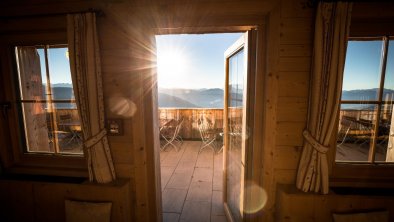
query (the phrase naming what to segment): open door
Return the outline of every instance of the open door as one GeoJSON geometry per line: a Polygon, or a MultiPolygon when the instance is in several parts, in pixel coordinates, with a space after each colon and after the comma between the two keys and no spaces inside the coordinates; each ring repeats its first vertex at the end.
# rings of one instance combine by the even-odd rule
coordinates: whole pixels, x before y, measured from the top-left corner
{"type": "Polygon", "coordinates": [[[247,126],[252,126],[253,110],[251,97],[254,93],[254,86],[248,84],[254,83],[253,78],[255,71],[254,62],[255,58],[255,51],[256,31],[252,30],[247,32],[230,47],[225,51],[225,80],[224,125],[224,157],[223,197],[225,210],[228,221],[242,221],[246,218],[245,211],[245,205],[248,199],[248,195],[245,190],[245,183],[252,173],[252,163],[248,164],[248,160],[251,161],[252,150],[251,146],[252,130],[247,126]]]}

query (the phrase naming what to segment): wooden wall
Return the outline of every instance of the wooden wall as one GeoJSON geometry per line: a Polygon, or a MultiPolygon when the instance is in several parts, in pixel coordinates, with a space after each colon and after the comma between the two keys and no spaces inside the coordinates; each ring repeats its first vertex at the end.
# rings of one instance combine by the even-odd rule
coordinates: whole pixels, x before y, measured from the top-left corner
{"type": "Polygon", "coordinates": [[[306,124],[307,108],[309,88],[309,74],[313,43],[314,21],[315,9],[307,6],[305,1],[297,0],[281,0],[278,8],[274,9],[270,14],[268,28],[268,58],[265,95],[265,126],[262,133],[264,137],[263,155],[262,164],[263,168],[261,176],[263,188],[267,193],[267,201],[262,218],[266,221],[273,221],[275,212],[277,184],[295,184],[296,171],[302,147],[302,132],[306,124]]]}
{"type": "Polygon", "coordinates": [[[298,1],[290,1],[282,0],[280,20],[279,64],[278,71],[278,82],[277,115],[276,122],[277,126],[276,137],[276,145],[274,151],[274,179],[276,183],[291,184],[295,182],[296,171],[300,154],[302,149],[303,140],[302,133],[306,125],[309,87],[309,75],[313,45],[314,25],[314,9],[305,7],[298,1]]]}
{"type": "Polygon", "coordinates": [[[112,202],[111,217],[111,221],[131,221],[130,208],[131,207],[129,181],[125,180],[119,180],[115,183],[110,185],[100,185],[85,183],[68,182],[57,182],[53,181],[49,182],[13,180],[0,180],[0,196],[1,202],[0,216],[2,221],[14,222],[21,221],[43,222],[45,221],[49,222],[54,221],[65,222],[65,200],[70,200],[86,202],[112,202]]]}
{"type": "MultiPolygon", "coordinates": [[[[315,11],[311,8],[303,7],[300,1],[282,0],[280,18],[279,45],[278,85],[276,113],[276,135],[275,146],[272,146],[273,164],[273,184],[270,193],[275,194],[275,209],[271,209],[275,216],[272,220],[281,221],[332,221],[332,212],[348,212],[361,211],[385,208],[393,212],[389,202],[392,197],[385,198],[365,195],[342,195],[331,193],[327,196],[316,194],[306,194],[296,190],[294,185],[296,180],[298,164],[302,150],[303,141],[302,132],[306,126],[307,117],[309,80],[311,61],[313,50],[314,22],[315,11]]],[[[394,4],[386,4],[354,3],[352,22],[350,31],[353,36],[361,35],[372,30],[380,30],[371,24],[392,24],[393,16],[388,15],[387,8],[393,8],[394,4]],[[386,9],[379,13],[379,6],[386,9]]],[[[385,26],[385,31],[393,29],[385,26]]]]}
{"type": "MultiPolygon", "coordinates": [[[[388,221],[394,221],[394,200],[392,196],[378,195],[370,195],[350,194],[342,195],[331,192],[326,195],[306,194],[298,190],[293,186],[283,185],[278,186],[276,210],[276,221],[283,222],[287,221],[298,222],[310,222],[314,221],[325,222],[333,222],[333,214],[342,214],[361,213],[377,211],[389,211],[389,217],[388,221]]],[[[363,221],[372,221],[372,218],[363,218],[363,221]]],[[[358,218],[359,221],[362,218],[358,218]]]]}
{"type": "MultiPolygon", "coordinates": [[[[157,86],[153,84],[156,77],[152,71],[155,66],[155,45],[153,37],[155,33],[188,32],[203,32],[214,29],[223,32],[239,27],[244,27],[261,24],[267,33],[261,38],[267,44],[257,53],[262,56],[257,65],[266,64],[264,68],[264,84],[258,85],[256,95],[264,91],[263,96],[256,99],[265,105],[261,120],[265,125],[254,132],[257,137],[262,137],[261,154],[261,161],[254,164],[260,167],[260,185],[267,191],[268,201],[263,215],[254,219],[258,221],[273,221],[276,201],[278,184],[294,184],[297,167],[302,147],[302,132],[306,124],[310,68],[313,43],[314,19],[314,9],[305,5],[307,0],[250,0],[184,1],[180,0],[136,1],[117,0],[97,1],[63,0],[55,3],[47,0],[41,0],[34,3],[24,1],[24,6],[10,1],[3,1],[0,5],[0,16],[34,15],[83,11],[93,8],[101,9],[105,14],[97,19],[104,85],[104,93],[107,118],[123,118],[124,135],[109,137],[116,172],[118,177],[130,179],[130,193],[125,193],[132,206],[129,212],[134,221],[156,221],[161,219],[155,215],[161,210],[159,203],[161,197],[154,194],[160,180],[156,179],[159,171],[154,164],[158,157],[153,150],[158,132],[152,125],[158,120],[152,119],[156,108],[157,86]],[[113,109],[117,103],[129,107],[127,112],[113,109]]],[[[14,192],[17,197],[31,195],[28,186],[19,192],[14,192]]],[[[288,206],[300,205],[297,201],[289,199],[288,206]]],[[[15,190],[11,183],[4,182],[8,187],[2,189],[15,190]]],[[[47,185],[49,190],[57,185],[47,185]]],[[[99,192],[94,189],[86,193],[99,192]]],[[[304,217],[298,212],[291,212],[298,215],[304,217]]],[[[314,209],[314,213],[319,213],[318,209],[314,209]]],[[[76,190],[83,190],[76,185],[76,190]]]]}

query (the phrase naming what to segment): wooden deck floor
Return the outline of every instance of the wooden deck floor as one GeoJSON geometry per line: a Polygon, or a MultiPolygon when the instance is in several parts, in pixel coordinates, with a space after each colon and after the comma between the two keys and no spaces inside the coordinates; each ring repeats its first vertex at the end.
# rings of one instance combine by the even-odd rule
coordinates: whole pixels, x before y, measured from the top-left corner
{"type": "MultiPolygon", "coordinates": [[[[368,159],[370,147],[369,143],[363,143],[359,144],[355,143],[349,143],[338,144],[337,146],[336,153],[336,160],[339,161],[368,161],[368,159]]],[[[377,144],[376,147],[375,157],[375,161],[386,161],[387,144],[382,144],[384,145],[377,144]]]]}
{"type": "Polygon", "coordinates": [[[160,153],[161,167],[161,174],[163,213],[163,222],[170,222],[185,221],[190,222],[218,222],[227,221],[224,215],[222,196],[222,164],[223,153],[214,154],[212,149],[206,148],[200,153],[198,153],[201,141],[185,141],[178,153],[173,149],[169,149],[160,153]]]}

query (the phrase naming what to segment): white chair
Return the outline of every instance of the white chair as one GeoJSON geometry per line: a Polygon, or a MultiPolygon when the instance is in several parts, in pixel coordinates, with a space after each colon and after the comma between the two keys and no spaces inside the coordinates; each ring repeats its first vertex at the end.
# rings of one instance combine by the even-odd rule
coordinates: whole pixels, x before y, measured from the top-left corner
{"type": "Polygon", "coordinates": [[[169,121],[160,128],[160,135],[163,140],[164,138],[164,144],[165,145],[161,146],[161,150],[163,150],[170,145],[177,151],[179,151],[181,144],[182,146],[183,140],[179,134],[183,122],[183,118],[179,120],[176,120],[173,119],[169,121]],[[177,142],[180,144],[179,146],[175,143],[177,142]]]}
{"type": "Polygon", "coordinates": [[[201,116],[198,121],[198,128],[200,133],[201,139],[202,142],[200,147],[199,152],[201,152],[204,148],[209,147],[215,152],[216,152],[217,148],[216,140],[217,140],[218,133],[214,126],[214,125],[210,120],[203,116],[201,116]]]}

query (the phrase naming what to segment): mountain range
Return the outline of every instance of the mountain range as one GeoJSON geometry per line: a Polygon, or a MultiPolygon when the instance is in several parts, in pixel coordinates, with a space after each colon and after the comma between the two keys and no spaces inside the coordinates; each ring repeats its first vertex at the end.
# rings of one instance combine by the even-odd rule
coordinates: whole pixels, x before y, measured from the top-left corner
{"type": "MultiPolygon", "coordinates": [[[[342,101],[350,100],[351,101],[373,101],[378,99],[378,88],[374,88],[372,89],[343,90],[342,93],[342,101]]],[[[361,104],[343,104],[341,105],[341,109],[371,109],[375,109],[375,105],[371,104],[366,104],[362,102],[359,103],[361,104]]],[[[386,101],[393,101],[394,99],[394,90],[385,88],[383,91],[382,99],[386,101]]]]}
{"type": "MultiPolygon", "coordinates": [[[[51,88],[53,96],[52,99],[55,100],[67,100],[74,99],[74,95],[72,85],[68,83],[60,83],[56,84],[51,84],[52,87],[51,88]]],[[[71,109],[76,108],[76,105],[75,104],[65,103],[55,103],[55,108],[62,109],[71,109]]],[[[43,98],[46,98],[46,88],[44,84],[42,88],[43,90],[43,98]]]]}
{"type": "Polygon", "coordinates": [[[223,108],[223,99],[224,93],[223,89],[216,88],[204,89],[171,89],[159,88],[158,97],[159,107],[167,108],[171,107],[186,108],[223,108]]]}
{"type": "MultiPolygon", "coordinates": [[[[158,97],[159,107],[164,108],[223,108],[223,104],[224,90],[219,88],[187,89],[177,89],[159,88],[158,93],[158,97]]],[[[342,100],[360,101],[377,100],[378,95],[378,91],[377,87],[372,89],[352,90],[346,90],[342,91],[342,100]]],[[[74,97],[71,83],[59,83],[57,84],[52,84],[53,99],[57,100],[68,99],[73,99],[74,97]]],[[[342,104],[342,109],[373,109],[374,105],[367,104],[360,102],[360,104],[342,104]]],[[[383,99],[387,101],[394,101],[394,90],[390,89],[384,89],[383,94],[383,99]]],[[[238,94],[234,88],[232,96],[239,104],[242,99],[242,93],[238,88],[238,94]]],[[[60,103],[56,104],[56,108],[75,108],[75,104],[60,103]]],[[[45,85],[43,88],[43,98],[45,98],[45,85]]]]}

